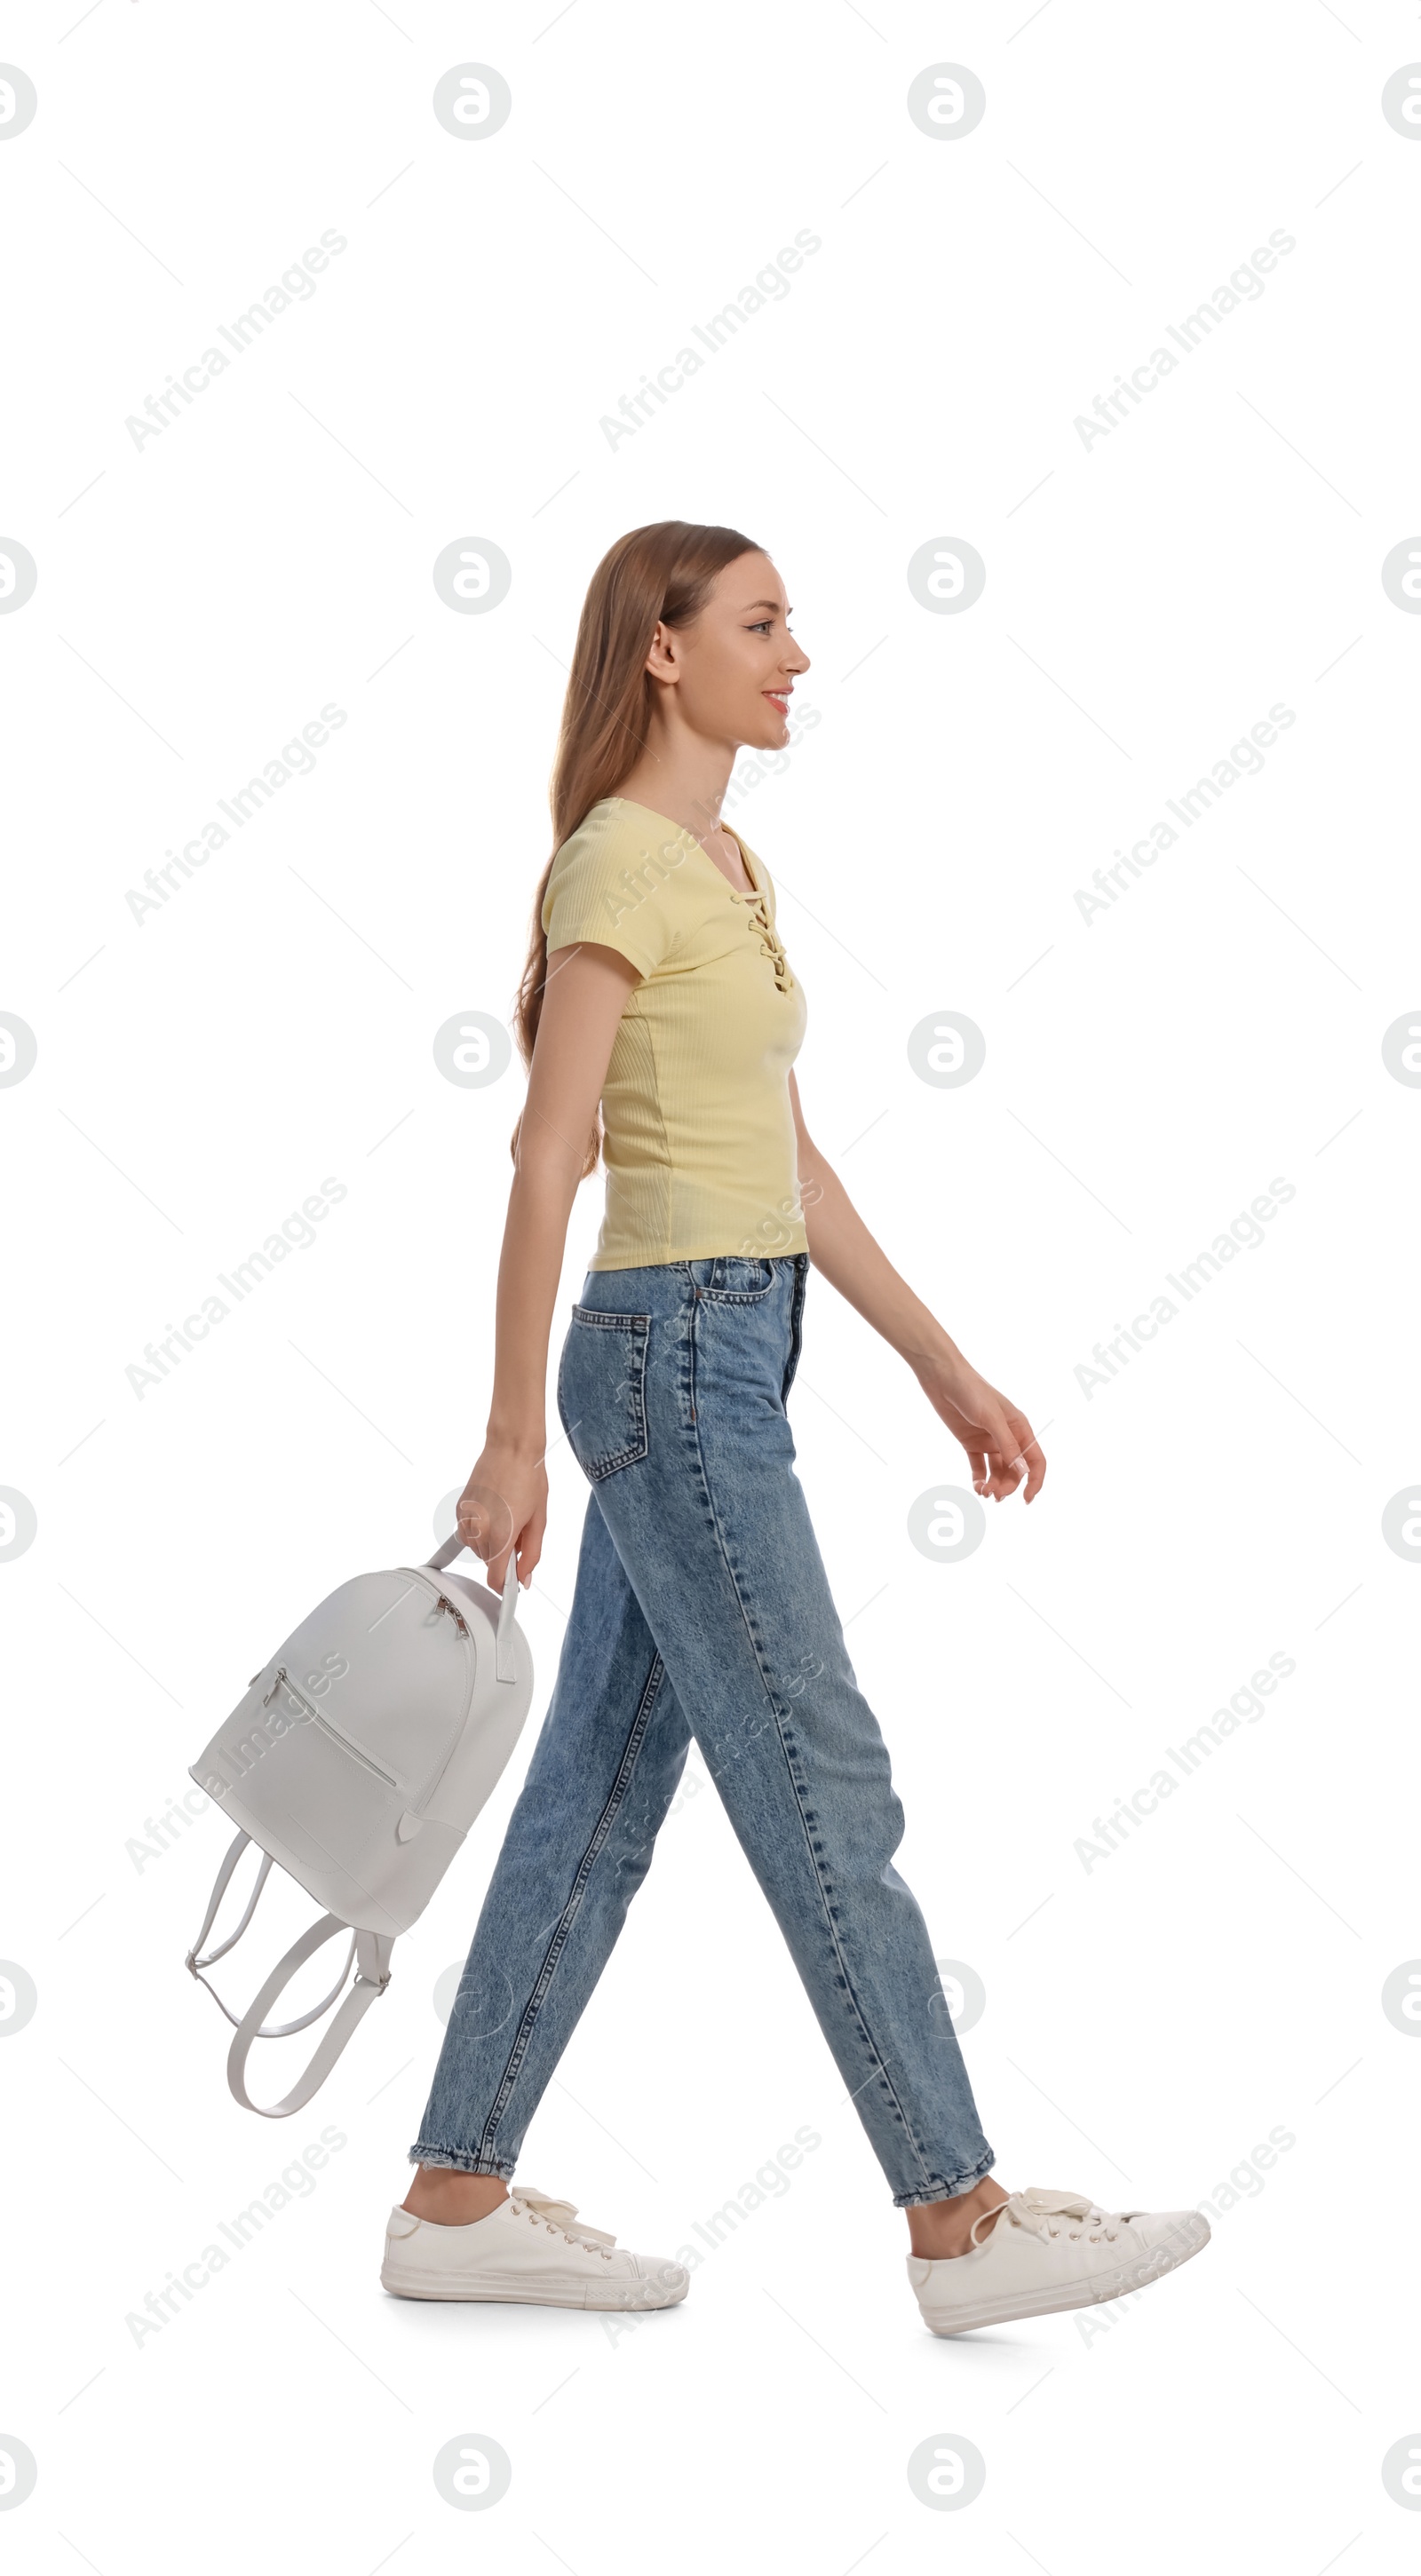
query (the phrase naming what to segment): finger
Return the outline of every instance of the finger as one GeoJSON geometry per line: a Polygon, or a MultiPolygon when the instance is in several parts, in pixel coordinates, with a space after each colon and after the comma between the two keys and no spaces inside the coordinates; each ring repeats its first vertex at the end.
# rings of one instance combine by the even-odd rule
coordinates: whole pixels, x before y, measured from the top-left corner
{"type": "Polygon", "coordinates": [[[1005,1475],[1005,1457],[1015,1446],[1003,1421],[998,1417],[984,1423],[984,1435],[986,1440],[984,1495],[1000,1501],[1004,1491],[1010,1491],[1016,1480],[1005,1475]]]}
{"type": "Polygon", "coordinates": [[[1025,1470],[1027,1480],[1024,1491],[1024,1500],[1029,1503],[1044,1482],[1046,1462],[1044,1453],[1025,1416],[1013,1412],[1009,1419],[1017,1444],[1016,1464],[1025,1470]]]}
{"type": "Polygon", "coordinates": [[[1003,1492],[1012,1490],[1013,1479],[1004,1479],[1000,1443],[993,1440],[983,1455],[981,1477],[975,1488],[983,1499],[1001,1499],[1003,1492]]]}
{"type": "Polygon", "coordinates": [[[504,1557],[516,1536],[513,1512],[507,1500],[492,1487],[471,1482],[460,1497],[456,1510],[456,1526],[466,1548],[488,1564],[492,1558],[504,1557]]]}
{"type": "Polygon", "coordinates": [[[973,1490],[983,1499],[1002,1500],[1014,1492],[1026,1476],[1025,1499],[1030,1500],[1044,1480],[1045,1458],[1025,1416],[1012,1409],[975,1426],[963,1444],[971,1467],[973,1490]]]}
{"type": "Polygon", "coordinates": [[[513,1515],[509,1513],[498,1536],[488,1526],[477,1543],[476,1552],[482,1555],[487,1551],[485,1579],[490,1589],[501,1595],[509,1561],[517,1554],[521,1533],[513,1523],[513,1515]]]}
{"type": "Polygon", "coordinates": [[[539,1559],[546,1525],[546,1508],[531,1514],[512,1538],[505,1534],[502,1543],[488,1559],[486,1579],[491,1589],[501,1595],[510,1559],[516,1557],[520,1586],[525,1588],[539,1559]]]}
{"type": "Polygon", "coordinates": [[[518,1549],[519,1583],[525,1589],[531,1582],[533,1572],[540,1560],[546,1525],[546,1512],[534,1516],[525,1527],[519,1538],[518,1549]]]}
{"type": "Polygon", "coordinates": [[[1028,1504],[1040,1490],[1044,1482],[1046,1470],[1046,1459],[1039,1443],[1032,1437],[1024,1447],[1028,1462],[1027,1482],[1024,1491],[1024,1499],[1028,1504]]]}

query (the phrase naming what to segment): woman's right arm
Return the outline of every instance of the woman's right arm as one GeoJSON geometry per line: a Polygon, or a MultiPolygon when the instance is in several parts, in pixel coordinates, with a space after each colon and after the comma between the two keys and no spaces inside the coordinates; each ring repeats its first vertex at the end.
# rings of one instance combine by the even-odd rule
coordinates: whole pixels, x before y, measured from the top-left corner
{"type": "Polygon", "coordinates": [[[567,1226],[620,1018],[639,972],[618,950],[585,942],[550,953],[504,1231],[497,1287],[494,1383],[485,1443],[458,1504],[458,1525],[467,1545],[486,1562],[489,1587],[501,1592],[511,1546],[516,1546],[520,1583],[526,1586],[540,1557],[547,1514],[546,1383],[552,1317],[565,1253],[567,1226]]]}

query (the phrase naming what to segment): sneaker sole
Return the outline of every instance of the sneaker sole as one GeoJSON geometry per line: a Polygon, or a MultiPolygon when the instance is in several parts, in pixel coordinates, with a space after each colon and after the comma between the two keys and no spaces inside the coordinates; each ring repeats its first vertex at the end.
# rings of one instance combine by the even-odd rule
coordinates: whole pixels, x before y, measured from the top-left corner
{"type": "Polygon", "coordinates": [[[1032,2295],[984,2300],[959,2312],[951,2323],[936,2321],[923,2310],[924,2322],[935,2335],[949,2337],[981,2327],[1033,2316],[1067,2312],[1108,2302],[1142,2289],[1176,2269],[1202,2251],[1212,2236],[1206,2221],[1200,2220],[1201,2234],[1177,2254],[1158,2247],[1145,2261],[1137,2259],[1085,2282],[1070,2285],[1065,2292],[1046,2291],[1032,2295]]]}
{"type": "Polygon", "coordinates": [[[509,2288],[482,2288],[440,2285],[412,2276],[400,2276],[383,2267],[380,2276],[382,2287],[395,2296],[421,2300],[545,2305],[576,2310],[607,2312],[654,2312],[678,2303],[686,2297],[689,2281],[669,2292],[644,2294],[624,2292],[613,2295],[572,2297],[530,2290],[522,2292],[509,2288]]]}

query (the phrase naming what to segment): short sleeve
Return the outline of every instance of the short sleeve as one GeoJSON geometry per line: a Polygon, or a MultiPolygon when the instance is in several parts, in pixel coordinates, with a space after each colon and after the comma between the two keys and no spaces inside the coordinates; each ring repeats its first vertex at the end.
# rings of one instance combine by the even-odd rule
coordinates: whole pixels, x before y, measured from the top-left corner
{"type": "Polygon", "coordinates": [[[541,911],[549,952],[581,941],[612,947],[627,958],[644,978],[654,973],[667,957],[676,937],[676,901],[679,862],[685,855],[679,843],[668,843],[665,852],[622,826],[604,828],[599,818],[583,826],[557,853],[541,911]]]}

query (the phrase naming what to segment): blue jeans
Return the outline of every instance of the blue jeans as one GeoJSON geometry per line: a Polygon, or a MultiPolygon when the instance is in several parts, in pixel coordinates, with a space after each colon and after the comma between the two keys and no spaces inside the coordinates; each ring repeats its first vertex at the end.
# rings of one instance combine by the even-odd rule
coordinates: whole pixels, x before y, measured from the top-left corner
{"type": "Polygon", "coordinates": [[[560,1358],[557,1409],[590,1488],[571,1615],[550,1703],[479,1917],[411,2162],[511,2178],[527,2126],[614,1945],[695,1741],[775,1916],[898,2207],[965,2194],[992,2166],[920,1907],[891,1863],[905,1823],[878,1724],[856,1683],[799,1480],[785,1401],[798,1363],[808,1255],[720,1256],[588,1273],[560,1358]]]}

